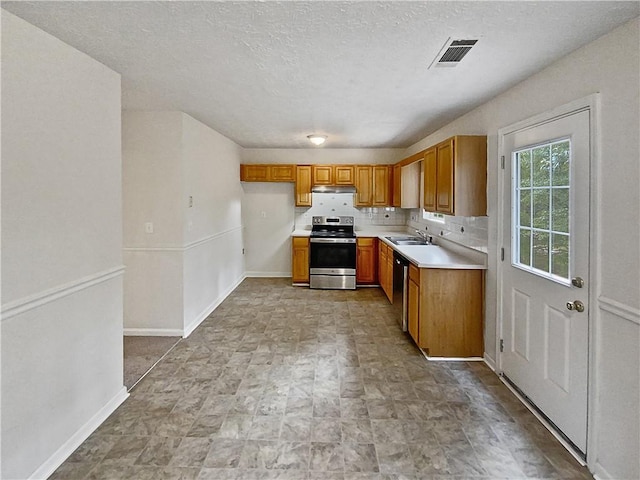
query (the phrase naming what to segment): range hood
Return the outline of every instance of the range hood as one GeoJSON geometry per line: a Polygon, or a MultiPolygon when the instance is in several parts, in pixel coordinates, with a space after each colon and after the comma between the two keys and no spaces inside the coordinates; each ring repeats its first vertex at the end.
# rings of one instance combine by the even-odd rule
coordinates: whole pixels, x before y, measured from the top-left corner
{"type": "Polygon", "coordinates": [[[352,193],[356,193],[356,188],[353,186],[344,186],[340,185],[334,186],[321,185],[317,186],[312,186],[312,193],[326,193],[333,194],[352,193]]]}

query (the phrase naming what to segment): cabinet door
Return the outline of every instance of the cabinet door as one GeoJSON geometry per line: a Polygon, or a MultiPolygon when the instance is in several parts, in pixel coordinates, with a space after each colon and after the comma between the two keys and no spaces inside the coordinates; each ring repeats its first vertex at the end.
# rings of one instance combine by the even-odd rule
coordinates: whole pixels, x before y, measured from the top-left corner
{"type": "Polygon", "coordinates": [[[292,283],[309,283],[309,238],[303,237],[292,237],[292,283]]]}
{"type": "Polygon", "coordinates": [[[312,185],[332,185],[334,180],[333,177],[333,165],[312,165],[312,174],[313,178],[312,181],[312,185]]]}
{"type": "Polygon", "coordinates": [[[384,278],[386,265],[387,253],[387,245],[381,241],[377,244],[379,245],[378,264],[378,281],[381,287],[383,286],[384,282],[384,278]]]}
{"type": "Polygon", "coordinates": [[[358,284],[375,284],[377,275],[376,249],[375,247],[377,242],[377,238],[357,238],[357,254],[356,279],[358,284]]]}
{"type": "Polygon", "coordinates": [[[350,165],[334,165],[334,181],[335,185],[355,185],[355,171],[354,166],[350,165]]]}
{"type": "Polygon", "coordinates": [[[432,148],[425,152],[423,163],[424,169],[424,209],[431,212],[435,212],[436,208],[436,173],[437,163],[436,159],[437,153],[436,148],[432,148]]]}
{"type": "Polygon", "coordinates": [[[392,206],[397,207],[401,207],[402,197],[402,167],[399,165],[394,165],[392,177],[393,177],[392,200],[392,206]]]}
{"type": "Polygon", "coordinates": [[[242,164],[241,167],[241,181],[260,182],[265,182],[269,180],[269,165],[252,165],[242,164]]]}
{"type": "Polygon", "coordinates": [[[393,254],[393,250],[389,247],[386,261],[385,276],[385,292],[387,297],[392,304],[393,302],[393,260],[394,262],[393,254]]]}
{"type": "Polygon", "coordinates": [[[355,206],[372,206],[372,189],[373,183],[372,181],[373,177],[372,166],[355,165],[355,177],[356,195],[355,206]]]}
{"type": "Polygon", "coordinates": [[[270,165],[270,173],[269,177],[270,181],[277,182],[295,182],[295,165],[270,165]]]}
{"type": "Polygon", "coordinates": [[[453,214],[454,210],[454,200],[453,196],[454,188],[454,140],[451,139],[436,146],[437,151],[436,182],[436,211],[440,213],[449,214],[453,214]]]}
{"type": "Polygon", "coordinates": [[[415,342],[420,346],[420,324],[419,320],[420,310],[420,286],[411,278],[408,283],[408,329],[409,333],[415,342]]]}
{"type": "Polygon", "coordinates": [[[391,205],[391,197],[390,193],[391,185],[390,181],[391,179],[391,168],[387,165],[382,166],[378,165],[372,167],[373,173],[373,185],[372,206],[387,206],[391,205]]]}
{"type": "Polygon", "coordinates": [[[312,169],[310,165],[296,165],[296,206],[312,206],[311,186],[312,176],[312,169]]]}

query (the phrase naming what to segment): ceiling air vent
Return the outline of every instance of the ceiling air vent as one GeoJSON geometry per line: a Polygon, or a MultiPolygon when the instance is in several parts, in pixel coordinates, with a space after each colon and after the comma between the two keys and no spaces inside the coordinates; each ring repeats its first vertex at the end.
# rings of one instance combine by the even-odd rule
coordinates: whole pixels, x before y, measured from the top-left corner
{"type": "Polygon", "coordinates": [[[458,64],[478,41],[477,39],[457,39],[453,40],[450,38],[445,44],[429,67],[430,68],[435,67],[453,67],[458,65],[458,64]]]}

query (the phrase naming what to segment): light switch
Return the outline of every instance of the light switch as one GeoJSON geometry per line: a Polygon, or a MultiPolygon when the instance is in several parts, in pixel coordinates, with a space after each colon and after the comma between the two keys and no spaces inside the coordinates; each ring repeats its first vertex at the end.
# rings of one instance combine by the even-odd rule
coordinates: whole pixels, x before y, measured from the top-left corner
{"type": "Polygon", "coordinates": [[[145,232],[148,234],[152,234],[154,231],[153,223],[151,222],[146,222],[145,225],[145,232]]]}
{"type": "Polygon", "coordinates": [[[261,211],[261,218],[267,218],[267,214],[266,211],[261,211]]]}

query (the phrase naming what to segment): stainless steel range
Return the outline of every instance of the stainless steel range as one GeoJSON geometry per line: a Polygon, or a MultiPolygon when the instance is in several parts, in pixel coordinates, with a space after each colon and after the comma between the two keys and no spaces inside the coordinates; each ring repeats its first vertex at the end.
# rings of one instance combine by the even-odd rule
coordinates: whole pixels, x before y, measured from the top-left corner
{"type": "Polygon", "coordinates": [[[334,217],[314,216],[312,220],[312,230],[310,236],[310,288],[319,289],[356,289],[356,237],[354,231],[354,216],[338,216],[334,217]]]}

